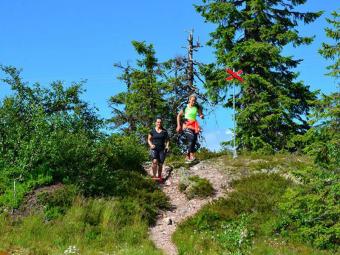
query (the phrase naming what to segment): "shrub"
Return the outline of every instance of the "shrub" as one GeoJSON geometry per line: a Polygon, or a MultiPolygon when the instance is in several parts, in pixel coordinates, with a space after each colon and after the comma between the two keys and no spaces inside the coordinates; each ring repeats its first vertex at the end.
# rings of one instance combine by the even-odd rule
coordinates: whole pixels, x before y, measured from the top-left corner
{"type": "Polygon", "coordinates": [[[187,181],[182,180],[179,184],[179,191],[184,192],[188,199],[193,199],[191,198],[198,197],[203,198],[211,196],[214,192],[214,190],[212,184],[207,179],[201,178],[198,176],[190,176],[187,181]]]}
{"type": "Polygon", "coordinates": [[[232,182],[234,190],[226,199],[222,198],[206,206],[197,214],[180,225],[173,237],[174,241],[179,247],[180,254],[194,254],[201,249],[203,254],[248,254],[254,236],[262,236],[266,234],[272,235],[274,230],[273,224],[279,216],[278,203],[287,188],[291,185],[289,181],[276,174],[257,174],[232,182]]]}
{"type": "Polygon", "coordinates": [[[64,215],[68,208],[72,205],[75,198],[77,194],[77,189],[76,187],[71,185],[66,185],[68,186],[60,186],[62,187],[55,189],[57,190],[51,190],[42,191],[42,192],[38,194],[37,199],[38,203],[41,204],[44,208],[45,218],[48,220],[54,219],[58,217],[59,216],[64,215]]]}
{"type": "Polygon", "coordinates": [[[207,179],[201,178],[197,176],[192,176],[188,178],[191,183],[186,193],[186,194],[188,198],[199,197],[203,198],[206,197],[211,196],[214,192],[214,190],[211,183],[207,179]]]}
{"type": "Polygon", "coordinates": [[[280,206],[283,216],[278,228],[283,235],[289,235],[300,241],[309,243],[316,247],[324,249],[337,248],[340,242],[339,231],[339,216],[340,206],[338,202],[340,198],[340,191],[339,174],[335,172],[334,173],[317,168],[307,168],[294,173],[304,180],[305,184],[288,189],[280,206]]]}

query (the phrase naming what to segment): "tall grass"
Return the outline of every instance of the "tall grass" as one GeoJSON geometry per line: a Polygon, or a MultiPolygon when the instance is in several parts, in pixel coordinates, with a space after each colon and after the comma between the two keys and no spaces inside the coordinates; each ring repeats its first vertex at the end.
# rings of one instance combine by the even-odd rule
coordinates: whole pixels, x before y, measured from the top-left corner
{"type": "Polygon", "coordinates": [[[148,223],[143,217],[142,211],[144,210],[136,200],[130,198],[124,199],[86,199],[78,197],[70,209],[63,216],[51,221],[46,221],[43,214],[34,215],[24,218],[19,221],[14,221],[10,216],[2,214],[0,218],[0,249],[9,252],[19,247],[28,254],[40,255],[51,254],[64,254],[68,247],[75,246],[79,254],[123,254],[162,254],[154,246],[148,238],[148,223]]]}

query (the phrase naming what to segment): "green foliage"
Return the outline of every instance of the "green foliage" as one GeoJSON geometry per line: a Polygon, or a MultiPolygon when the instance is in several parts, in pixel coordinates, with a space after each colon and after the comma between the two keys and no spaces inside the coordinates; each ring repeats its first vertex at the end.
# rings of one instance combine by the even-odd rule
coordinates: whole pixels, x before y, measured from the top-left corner
{"type": "Polygon", "coordinates": [[[147,134],[154,125],[157,116],[161,117],[163,121],[163,125],[168,131],[170,140],[173,144],[170,151],[175,154],[180,154],[183,146],[178,143],[178,136],[175,132],[177,124],[177,114],[187,102],[189,95],[199,91],[193,83],[198,74],[194,68],[192,72],[192,82],[188,76],[190,63],[184,57],[179,57],[160,63],[156,57],[156,53],[152,44],[147,44],[144,42],[132,41],[133,47],[141,58],[136,60],[136,66],[129,65],[125,67],[120,64],[115,64],[116,67],[122,70],[122,74],[118,79],[122,80],[126,86],[126,91],[116,94],[110,98],[110,106],[112,110],[113,116],[108,122],[113,124],[113,128],[118,129],[127,134],[132,134],[137,135],[142,143],[146,142],[147,134]]]}
{"type": "Polygon", "coordinates": [[[143,210],[137,201],[131,198],[125,199],[86,199],[78,197],[67,211],[65,211],[65,215],[50,221],[44,221],[44,215],[34,215],[24,218],[19,221],[15,221],[9,216],[4,214],[0,215],[0,250],[11,253],[15,250],[23,250],[30,254],[42,255],[45,254],[62,254],[71,247],[75,246],[74,250],[78,250],[79,254],[87,255],[104,253],[107,254],[162,254],[155,249],[148,237],[148,226],[146,222],[140,214],[143,210]]]}
{"type": "Polygon", "coordinates": [[[71,185],[66,185],[68,186],[63,186],[53,191],[44,191],[38,194],[37,201],[38,199],[38,203],[42,205],[44,209],[45,217],[48,220],[54,219],[62,215],[64,215],[68,208],[72,206],[74,200],[77,194],[77,189],[76,187],[71,185]]]}
{"type": "MultiPolygon", "coordinates": [[[[14,93],[10,96],[5,98],[0,104],[0,151],[2,156],[0,162],[0,208],[8,207],[17,208],[20,204],[25,194],[37,187],[55,182],[77,185],[85,195],[120,195],[114,189],[121,180],[115,177],[115,171],[122,169],[129,171],[140,171],[142,162],[147,159],[147,152],[136,136],[122,136],[118,133],[108,137],[101,133],[102,121],[95,113],[94,109],[90,108],[87,103],[83,102],[80,98],[82,92],[81,83],[65,88],[61,82],[53,82],[49,88],[43,88],[38,84],[31,86],[21,80],[20,71],[12,67],[1,67],[7,77],[3,81],[9,84],[14,93]],[[16,180],[16,190],[14,195],[13,181],[16,180]]],[[[124,176],[129,179],[132,176],[124,176]]]]}
{"type": "Polygon", "coordinates": [[[260,226],[269,219],[267,215],[274,214],[278,214],[276,203],[289,185],[288,181],[277,175],[271,175],[259,174],[242,179],[234,182],[233,186],[235,190],[227,199],[221,199],[205,207],[196,215],[179,226],[179,230],[175,232],[174,239],[179,246],[180,251],[186,254],[193,254],[205,245],[210,245],[206,248],[206,254],[220,254],[224,252],[227,254],[246,254],[251,244],[252,237],[255,233],[258,235],[265,231],[260,226]],[[184,234],[194,233],[192,238],[196,243],[187,243],[179,241],[184,239],[184,234]]]}
{"type": "MultiPolygon", "coordinates": [[[[300,143],[303,151],[314,157],[315,162],[324,168],[332,169],[336,169],[340,167],[340,128],[339,130],[340,124],[339,120],[340,118],[340,107],[339,100],[340,96],[339,92],[335,92],[328,95],[322,95],[322,98],[316,102],[315,106],[311,115],[310,115],[312,128],[303,136],[299,135],[292,139],[293,147],[300,143]]],[[[336,11],[332,13],[333,19],[326,19],[330,24],[334,26],[334,31],[330,28],[326,28],[326,35],[335,40],[335,45],[323,43],[322,47],[318,52],[327,59],[335,60],[336,62],[326,68],[331,71],[327,75],[332,76],[337,80],[339,77],[339,56],[340,52],[339,39],[340,38],[339,31],[339,15],[336,11]]]]}
{"type": "Polygon", "coordinates": [[[31,190],[35,188],[43,185],[47,185],[53,182],[53,178],[51,176],[39,175],[34,178],[30,179],[24,180],[20,178],[15,178],[12,176],[18,176],[14,173],[21,171],[16,168],[4,168],[0,170],[2,174],[0,178],[0,184],[1,188],[0,197],[0,213],[2,209],[17,208],[19,207],[26,194],[31,190]],[[15,182],[15,191],[14,188],[14,180],[15,182]]]}
{"type": "Polygon", "coordinates": [[[234,175],[238,172],[248,171],[247,176],[232,183],[234,191],[225,199],[220,199],[205,207],[197,214],[180,225],[173,238],[181,254],[194,254],[200,251],[204,254],[288,254],[296,255],[301,254],[336,254],[339,249],[339,206],[337,202],[339,198],[339,174],[337,170],[333,171],[318,168],[308,156],[283,153],[272,155],[259,155],[255,153],[244,152],[238,158],[233,160],[230,156],[225,158],[225,166],[232,166],[234,175]],[[270,169],[279,168],[279,174],[252,174],[252,170],[270,169]],[[245,241],[242,245],[236,245],[239,240],[245,241]],[[294,183],[289,179],[298,180],[299,184],[294,183]]]}
{"type": "Polygon", "coordinates": [[[132,41],[133,46],[139,55],[144,58],[137,60],[137,68],[133,68],[129,66],[125,68],[118,64],[115,66],[123,69],[123,74],[118,78],[126,84],[127,90],[126,92],[122,92],[110,98],[110,103],[114,115],[110,122],[114,123],[114,128],[119,128],[129,134],[136,134],[143,143],[149,130],[154,124],[156,116],[165,116],[167,111],[164,96],[167,86],[161,78],[162,76],[162,71],[159,67],[159,63],[155,55],[155,51],[152,44],[148,45],[144,42],[132,41]]]}
{"type": "Polygon", "coordinates": [[[290,182],[282,177],[276,174],[257,174],[240,180],[236,180],[233,185],[237,191],[231,194],[230,198],[225,205],[232,205],[232,209],[236,214],[245,213],[259,213],[276,212],[276,205],[279,200],[286,189],[289,186],[290,182]]]}
{"type": "Polygon", "coordinates": [[[220,230],[218,233],[214,233],[211,231],[211,235],[215,238],[218,243],[222,245],[222,249],[224,250],[226,254],[246,254],[248,249],[251,245],[251,239],[252,235],[247,228],[250,221],[249,216],[242,214],[239,217],[232,221],[228,222],[224,222],[219,226],[220,230]]]}
{"type": "Polygon", "coordinates": [[[197,214],[179,226],[173,237],[174,240],[182,254],[194,254],[195,251],[203,250],[203,254],[247,254],[252,242],[253,236],[260,236],[273,233],[273,226],[270,227],[266,225],[268,222],[272,223],[274,218],[279,217],[279,211],[277,205],[290,182],[275,174],[268,175],[264,174],[258,174],[234,182],[232,187],[236,190],[226,199],[220,199],[213,203],[205,207],[197,214]],[[181,240],[189,240],[188,242],[181,240]],[[190,240],[195,240],[193,243],[190,240]]]}
{"type": "Polygon", "coordinates": [[[338,11],[331,12],[332,18],[328,18],[326,19],[328,23],[333,27],[329,28],[326,28],[325,30],[327,38],[328,37],[334,40],[335,40],[335,44],[333,45],[326,43],[322,43],[322,47],[319,51],[319,53],[327,59],[330,59],[335,61],[336,62],[326,68],[331,71],[326,75],[328,75],[334,77],[339,78],[340,70],[340,66],[339,68],[340,62],[340,21],[339,19],[340,15],[338,11]]]}
{"type": "MultiPolygon", "coordinates": [[[[149,178],[147,178],[141,174],[133,171],[121,170],[117,170],[106,176],[105,180],[99,179],[103,182],[105,181],[105,185],[107,185],[107,191],[103,194],[121,198],[130,198],[135,200],[139,202],[140,207],[144,211],[140,211],[141,217],[151,224],[155,222],[158,209],[165,209],[169,207],[169,203],[166,196],[160,189],[156,187],[155,183],[149,178]]],[[[93,186],[98,187],[98,184],[93,186]]]]}
{"type": "Polygon", "coordinates": [[[336,248],[339,243],[339,215],[340,207],[338,202],[340,192],[339,173],[326,171],[316,168],[306,168],[294,173],[299,176],[306,184],[288,189],[281,204],[283,218],[280,223],[279,228],[283,234],[288,235],[300,241],[309,243],[316,247],[324,249],[336,248]]]}
{"type": "MultiPolygon", "coordinates": [[[[124,170],[129,174],[134,174],[130,172],[141,170],[141,165],[147,158],[147,153],[144,147],[139,144],[138,138],[131,136],[123,136],[116,134],[108,138],[103,140],[90,150],[87,148],[86,152],[90,153],[87,158],[82,159],[84,163],[84,167],[79,167],[79,172],[76,176],[81,178],[71,179],[72,182],[75,182],[79,185],[86,195],[116,195],[115,190],[116,183],[123,181],[118,178],[119,172],[116,173],[117,170],[124,171],[124,170]]],[[[125,178],[130,178],[126,174],[125,178]]]]}
{"type": "Polygon", "coordinates": [[[225,67],[236,70],[243,69],[245,82],[237,84],[240,88],[235,95],[236,99],[237,143],[240,149],[253,150],[261,150],[267,153],[286,149],[291,137],[296,134],[303,134],[310,128],[303,116],[308,113],[316,97],[317,92],[311,92],[305,84],[295,81],[298,75],[291,70],[299,65],[299,61],[290,56],[282,56],[283,46],[290,44],[297,46],[311,43],[313,38],[300,36],[296,29],[299,19],[307,24],[312,22],[321,15],[321,12],[298,12],[297,7],[306,1],[302,1],[262,0],[243,0],[239,1],[231,0],[224,1],[208,0],[202,0],[203,4],[194,6],[206,21],[216,25],[216,29],[211,33],[208,45],[214,47],[217,63],[200,67],[205,77],[208,94],[214,102],[223,102],[225,107],[232,107],[232,97],[226,98],[232,83],[225,83],[225,67]]]}
{"type": "Polygon", "coordinates": [[[205,160],[213,158],[223,156],[221,155],[226,155],[230,154],[229,152],[225,150],[225,151],[214,152],[209,150],[209,149],[204,147],[199,149],[196,155],[197,159],[201,160],[205,160]]]}
{"type": "Polygon", "coordinates": [[[304,135],[296,135],[291,141],[294,147],[299,147],[301,151],[313,157],[315,163],[324,168],[331,169],[331,170],[340,168],[340,156],[340,125],[339,120],[340,118],[339,93],[333,93],[329,95],[325,95],[316,103],[312,113],[309,115],[312,128],[307,131],[304,135]]]}
{"type": "Polygon", "coordinates": [[[250,251],[250,255],[283,255],[281,254],[288,255],[332,255],[337,254],[331,251],[320,250],[310,247],[298,242],[290,241],[289,242],[282,238],[278,237],[276,237],[269,239],[262,239],[264,238],[255,239],[253,246],[250,251]]]}
{"type": "Polygon", "coordinates": [[[182,167],[186,169],[190,168],[189,167],[189,165],[185,160],[185,155],[184,157],[182,153],[180,154],[170,154],[166,159],[165,163],[170,166],[174,168],[174,169],[178,169],[182,167]]]}
{"type": "Polygon", "coordinates": [[[188,199],[193,199],[191,198],[198,197],[203,198],[211,196],[214,192],[214,190],[212,184],[207,179],[201,178],[198,176],[190,176],[187,182],[181,181],[179,184],[179,191],[184,192],[188,199]]]}

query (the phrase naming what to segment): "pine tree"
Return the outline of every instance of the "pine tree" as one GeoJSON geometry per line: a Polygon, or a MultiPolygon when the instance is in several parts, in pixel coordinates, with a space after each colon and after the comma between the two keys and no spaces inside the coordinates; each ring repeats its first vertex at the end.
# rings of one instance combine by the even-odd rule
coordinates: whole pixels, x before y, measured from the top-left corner
{"type": "Polygon", "coordinates": [[[177,113],[187,101],[189,96],[194,93],[201,99],[206,100],[195,85],[196,79],[200,79],[196,66],[200,64],[193,60],[193,53],[200,44],[193,44],[193,36],[191,32],[188,39],[188,57],[179,56],[161,63],[155,58],[155,51],[152,44],[148,45],[146,43],[134,41],[132,43],[138,54],[144,58],[137,60],[137,67],[127,66],[123,66],[115,63],[115,67],[122,69],[122,75],[118,78],[126,84],[126,91],[110,97],[110,103],[114,116],[108,121],[114,124],[114,128],[119,129],[128,134],[136,134],[144,142],[147,133],[153,125],[157,116],[161,116],[165,127],[168,131],[173,145],[178,142],[178,137],[176,132],[177,120],[177,113]]]}
{"type": "MultiPolygon", "coordinates": [[[[245,83],[239,84],[240,90],[236,97],[237,143],[240,149],[255,150],[275,151],[287,148],[289,141],[294,134],[303,134],[310,128],[304,116],[308,114],[311,104],[316,98],[316,92],[310,92],[309,87],[300,82],[295,81],[298,75],[291,70],[297,67],[301,60],[295,59],[291,56],[283,56],[282,51],[284,46],[290,44],[297,46],[312,43],[313,37],[301,37],[296,29],[300,20],[306,24],[312,22],[321,15],[321,12],[314,13],[310,12],[303,13],[296,10],[297,6],[304,4],[307,0],[203,0],[203,5],[197,5],[196,10],[204,17],[205,21],[216,24],[218,28],[210,34],[211,39],[207,44],[215,48],[216,63],[203,68],[207,84],[208,92],[215,101],[226,99],[226,90],[232,85],[224,81],[226,75],[223,71],[226,67],[237,70],[242,69],[244,73],[245,83]]],[[[232,96],[225,103],[226,107],[232,107],[232,96]]]]}
{"type": "Polygon", "coordinates": [[[160,66],[156,57],[154,48],[152,44],[147,45],[145,42],[141,42],[133,41],[132,44],[139,55],[140,55],[144,58],[138,59],[136,69],[130,66],[124,67],[118,63],[115,66],[123,69],[123,73],[119,78],[126,84],[127,90],[126,92],[122,92],[110,98],[110,102],[114,116],[110,121],[114,124],[114,128],[120,129],[129,134],[135,134],[144,142],[148,132],[153,125],[157,116],[163,117],[166,112],[166,103],[164,97],[164,93],[166,93],[166,85],[162,80],[162,70],[158,67],[160,66]]]}
{"type": "MultiPolygon", "coordinates": [[[[327,168],[340,168],[340,101],[339,82],[337,85],[337,91],[332,93],[329,95],[323,95],[316,105],[311,115],[311,122],[313,126],[304,136],[303,138],[307,144],[304,150],[315,158],[315,162],[327,168]]],[[[339,18],[340,16],[338,12],[334,11],[332,14],[332,19],[326,18],[327,22],[334,27],[325,28],[326,36],[334,40],[334,44],[323,43],[319,53],[327,59],[334,60],[335,62],[327,67],[330,72],[325,75],[327,75],[335,78],[336,82],[339,78],[340,70],[339,71],[340,39],[340,22],[339,18]]]]}
{"type": "Polygon", "coordinates": [[[336,62],[327,67],[327,69],[331,71],[326,75],[328,75],[334,77],[338,80],[340,73],[340,21],[339,19],[340,15],[337,11],[333,11],[335,12],[332,12],[332,19],[330,18],[326,18],[327,22],[335,28],[325,28],[326,36],[334,40],[335,40],[335,44],[333,45],[326,43],[322,43],[322,47],[319,51],[319,53],[327,59],[330,59],[335,61],[336,62]]]}

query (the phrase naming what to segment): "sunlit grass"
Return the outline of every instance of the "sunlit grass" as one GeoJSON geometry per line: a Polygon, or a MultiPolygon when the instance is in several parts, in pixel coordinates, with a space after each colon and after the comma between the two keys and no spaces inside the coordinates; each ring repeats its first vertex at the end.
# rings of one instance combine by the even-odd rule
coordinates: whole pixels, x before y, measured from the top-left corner
{"type": "Polygon", "coordinates": [[[179,185],[179,189],[180,191],[185,193],[186,197],[189,199],[191,199],[195,197],[204,198],[211,196],[214,192],[214,189],[212,185],[208,180],[195,175],[196,176],[190,176],[185,183],[185,181],[180,181],[179,185]]]}
{"type": "Polygon", "coordinates": [[[146,220],[142,218],[142,209],[138,203],[131,199],[85,199],[79,197],[65,215],[51,221],[46,222],[43,214],[34,215],[22,219],[18,221],[13,221],[10,216],[2,215],[0,219],[0,251],[10,251],[19,247],[30,254],[40,255],[47,254],[63,254],[69,247],[74,246],[79,250],[79,254],[109,254],[162,254],[154,246],[148,237],[148,225],[146,220]]]}
{"type": "Polygon", "coordinates": [[[255,173],[261,169],[277,167],[289,170],[303,168],[313,163],[307,158],[294,155],[280,154],[277,158],[264,156],[257,158],[250,155],[240,155],[236,160],[229,156],[224,156],[221,158],[227,168],[232,165],[234,172],[248,171],[246,175],[242,176],[232,183],[234,191],[225,199],[220,199],[206,206],[197,214],[181,224],[172,237],[178,248],[181,254],[251,254],[257,255],[267,254],[279,255],[284,254],[299,255],[297,254],[327,255],[334,254],[334,251],[321,251],[304,243],[292,240],[287,237],[283,238],[276,232],[276,228],[281,216],[278,206],[283,199],[283,195],[288,187],[293,187],[297,184],[282,176],[280,171],[274,174],[262,173],[255,173]]]}

